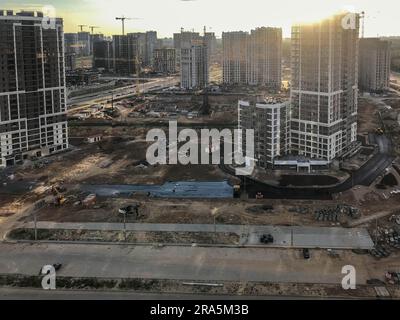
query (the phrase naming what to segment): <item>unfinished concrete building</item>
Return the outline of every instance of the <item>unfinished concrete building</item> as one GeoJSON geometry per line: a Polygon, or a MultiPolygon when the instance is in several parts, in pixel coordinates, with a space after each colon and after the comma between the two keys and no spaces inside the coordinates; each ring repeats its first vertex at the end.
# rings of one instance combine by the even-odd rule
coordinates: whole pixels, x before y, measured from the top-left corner
{"type": "Polygon", "coordinates": [[[65,53],[74,53],[78,54],[79,52],[78,37],[77,33],[65,33],[64,36],[64,41],[65,53]]]}
{"type": "Polygon", "coordinates": [[[203,37],[205,45],[207,46],[208,51],[208,55],[210,62],[213,61],[215,61],[215,58],[217,43],[216,37],[214,32],[206,32],[206,28],[205,27],[203,37]]]}
{"type": "Polygon", "coordinates": [[[208,86],[209,80],[209,63],[208,50],[206,45],[204,45],[203,41],[197,41],[190,44],[185,44],[181,49],[180,65],[181,81],[181,87],[185,89],[202,89],[208,86]]]}
{"type": "Polygon", "coordinates": [[[240,84],[240,85],[248,83],[247,72],[247,60],[248,32],[237,31],[239,32],[223,32],[222,36],[223,54],[223,83],[228,84],[240,84]]]}
{"type": "Polygon", "coordinates": [[[183,31],[183,29],[182,28],[181,33],[174,33],[173,36],[173,41],[174,47],[176,51],[176,64],[180,69],[180,64],[181,50],[183,47],[191,45],[193,41],[197,41],[202,40],[200,34],[196,32],[183,31]]]}
{"type": "Polygon", "coordinates": [[[161,49],[155,49],[154,52],[154,71],[159,73],[168,74],[172,74],[176,72],[176,62],[175,49],[171,48],[163,48],[161,49]]]}
{"type": "Polygon", "coordinates": [[[357,146],[357,106],[358,84],[358,52],[359,16],[354,14],[354,28],[344,28],[344,19],[349,16],[344,13],[333,16],[318,23],[292,26],[291,69],[291,150],[292,154],[317,159],[322,159],[329,162],[338,157],[343,157],[354,150],[357,146]]]}
{"type": "Polygon", "coordinates": [[[88,32],[82,31],[77,33],[78,41],[78,51],[80,56],[88,56],[92,54],[91,47],[91,40],[90,33],[88,32]]]}
{"type": "Polygon", "coordinates": [[[360,55],[359,60],[359,86],[361,90],[371,92],[380,92],[389,89],[390,75],[390,65],[391,61],[390,56],[391,45],[390,41],[382,40],[378,38],[364,38],[360,40],[360,46],[359,51],[360,55]]]}
{"type": "Polygon", "coordinates": [[[138,57],[141,67],[149,67],[153,66],[153,62],[154,50],[157,45],[157,31],[148,31],[146,32],[129,33],[126,35],[130,38],[130,42],[136,46],[136,53],[138,57]]]}
{"type": "Polygon", "coordinates": [[[148,67],[149,67],[153,66],[154,62],[154,50],[156,49],[157,45],[157,32],[155,31],[147,31],[146,34],[146,49],[144,57],[143,61],[142,59],[143,66],[148,67]]]}
{"type": "Polygon", "coordinates": [[[241,31],[237,32],[229,32],[223,33],[222,39],[223,45],[223,82],[226,84],[236,84],[259,85],[265,86],[273,90],[277,91],[281,89],[282,40],[282,30],[279,28],[269,28],[263,27],[252,30],[250,34],[241,31]]]}
{"type": "Polygon", "coordinates": [[[113,67],[114,73],[121,75],[135,75],[140,71],[139,50],[138,38],[133,35],[114,35],[112,43],[113,61],[113,67]]]}
{"type": "Polygon", "coordinates": [[[289,101],[285,101],[278,99],[269,98],[262,101],[238,101],[238,120],[239,128],[243,130],[243,136],[242,141],[245,142],[245,129],[254,129],[254,152],[257,166],[264,168],[272,167],[276,158],[284,156],[289,153],[290,134],[289,129],[290,121],[290,105],[289,101]]]}
{"type": "Polygon", "coordinates": [[[248,83],[251,85],[262,85],[277,91],[281,89],[282,38],[282,28],[270,28],[262,27],[251,31],[248,43],[248,83]]]}
{"type": "Polygon", "coordinates": [[[112,42],[107,40],[100,40],[102,41],[97,41],[93,43],[93,67],[97,69],[102,69],[106,71],[110,71],[113,67],[113,49],[112,42]]]}
{"type": "Polygon", "coordinates": [[[66,109],[63,24],[62,19],[54,18],[54,25],[50,27],[42,24],[43,16],[42,12],[21,12],[16,14],[11,10],[4,11],[0,9],[0,52],[9,54],[0,54],[0,67],[2,71],[0,79],[0,167],[21,163],[26,158],[43,156],[64,150],[68,148],[68,139],[66,109]]]}

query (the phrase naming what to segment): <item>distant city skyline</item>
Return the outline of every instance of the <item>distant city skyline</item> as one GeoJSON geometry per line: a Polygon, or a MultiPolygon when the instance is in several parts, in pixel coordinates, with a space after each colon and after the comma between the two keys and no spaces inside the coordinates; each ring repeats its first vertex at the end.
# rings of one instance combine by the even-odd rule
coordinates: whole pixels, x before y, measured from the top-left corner
{"type": "MultiPolygon", "coordinates": [[[[257,0],[238,1],[234,0],[194,0],[190,1],[176,0],[61,0],[50,1],[56,10],[56,15],[64,19],[65,32],[77,32],[79,24],[99,26],[94,32],[107,35],[121,34],[121,21],[115,21],[115,17],[123,15],[135,19],[125,21],[125,32],[133,32],[151,30],[157,31],[160,38],[170,37],[182,27],[186,30],[194,30],[201,33],[205,25],[208,31],[215,32],[219,38],[223,31],[247,31],[256,27],[265,26],[282,27],[284,37],[289,37],[292,24],[299,22],[316,21],[343,10],[348,10],[357,12],[366,11],[365,36],[368,37],[400,35],[400,29],[396,13],[400,11],[400,3],[396,0],[383,0],[379,1],[361,0],[346,1],[342,0],[330,0],[326,1],[314,0],[288,0],[284,2],[279,1],[257,0]]],[[[25,0],[13,0],[13,2],[5,1],[0,6],[5,9],[24,10],[32,9],[39,10],[50,2],[39,0],[34,3],[30,3],[25,0]]],[[[88,27],[83,30],[90,31],[88,27]]]]}

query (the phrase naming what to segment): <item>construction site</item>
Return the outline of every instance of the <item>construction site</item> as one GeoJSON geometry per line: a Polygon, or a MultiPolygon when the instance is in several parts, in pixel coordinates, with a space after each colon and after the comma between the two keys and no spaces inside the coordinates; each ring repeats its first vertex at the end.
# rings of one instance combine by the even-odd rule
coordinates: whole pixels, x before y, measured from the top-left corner
{"type": "MultiPolygon", "coordinates": [[[[47,108],[54,116],[39,135],[47,146],[62,141],[66,148],[50,148],[48,153],[35,150],[17,157],[5,150],[0,173],[0,260],[12,262],[0,264],[0,286],[38,288],[37,274],[44,262],[58,268],[57,275],[63,289],[127,291],[146,293],[269,296],[273,297],[400,298],[400,93],[396,88],[358,92],[356,78],[358,29],[343,34],[338,22],[330,45],[323,48],[325,58],[337,52],[331,48],[348,42],[349,60],[341,55],[329,61],[329,71],[347,67],[351,70],[316,81],[312,53],[302,60],[298,55],[309,49],[314,34],[305,42],[300,41],[302,26],[294,26],[291,41],[282,41],[282,28],[262,27],[244,32],[223,32],[222,42],[204,26],[204,34],[183,30],[171,39],[159,40],[155,31],[125,33],[125,16],[114,17],[122,27],[122,34],[100,40],[103,52],[79,45],[79,50],[89,50],[78,58],[81,67],[69,70],[61,91],[45,97],[49,104],[60,97],[60,112],[66,119],[57,120],[57,108],[47,108]],[[240,145],[236,140],[203,141],[202,131],[232,132],[253,129],[254,152],[239,165],[225,160],[237,152],[230,147],[240,145]],[[171,130],[171,123],[196,135],[196,156],[205,149],[208,164],[182,163],[171,159],[191,156],[192,150],[184,149],[191,137],[183,139],[171,130]],[[165,143],[165,162],[152,163],[148,154],[155,140],[149,139],[149,132],[155,128],[169,134],[156,140],[165,143]],[[357,268],[356,291],[342,289],[343,265],[357,268]],[[237,173],[252,161],[255,168],[248,174],[237,173]],[[329,88],[333,84],[347,83],[345,88],[329,88]],[[63,120],[63,132],[54,122],[63,120]],[[246,43],[246,50],[239,51],[241,43],[246,43]]],[[[3,136],[2,145],[15,143],[15,137],[3,136]]],[[[93,26],[90,34],[82,30],[75,35],[94,37],[93,26]]],[[[327,72],[319,62],[318,75],[327,72]]]]}
{"type": "MultiPolygon", "coordinates": [[[[361,143],[360,150],[340,166],[332,166],[306,174],[289,168],[276,170],[257,168],[251,176],[243,179],[221,165],[150,165],[145,156],[150,143],[146,141],[147,132],[153,128],[167,129],[169,121],[177,121],[178,127],[195,129],[236,128],[238,124],[238,100],[266,95],[282,99],[289,97],[287,92],[274,94],[263,88],[235,88],[216,86],[207,92],[189,93],[176,88],[173,77],[149,79],[139,84],[133,80],[112,89],[112,94],[91,93],[76,97],[68,112],[70,150],[44,158],[27,160],[22,166],[1,171],[1,204],[0,219],[3,223],[2,236],[11,241],[41,241],[77,243],[81,242],[160,246],[200,246],[246,248],[270,248],[279,252],[297,252],[307,247],[316,266],[328,259],[343,259],[357,264],[375,266],[361,271],[364,280],[379,286],[388,285],[389,294],[394,297],[398,294],[390,288],[390,284],[398,282],[395,262],[400,253],[400,164],[398,160],[400,97],[394,92],[378,96],[362,96],[359,100],[358,138],[361,143]],[[380,166],[378,171],[370,171],[369,166],[380,166]],[[264,243],[261,237],[267,235],[272,238],[264,243]]],[[[296,266],[300,267],[304,262],[296,255],[288,259],[296,266]]]]}

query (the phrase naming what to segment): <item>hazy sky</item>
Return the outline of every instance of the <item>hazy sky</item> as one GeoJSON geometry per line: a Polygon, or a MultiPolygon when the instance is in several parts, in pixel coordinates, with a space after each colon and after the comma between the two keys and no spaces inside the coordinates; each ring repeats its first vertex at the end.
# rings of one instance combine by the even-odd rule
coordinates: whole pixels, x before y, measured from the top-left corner
{"type": "Polygon", "coordinates": [[[94,25],[102,27],[95,32],[101,32],[109,35],[121,33],[121,22],[114,20],[116,16],[126,15],[124,16],[138,19],[126,21],[125,26],[126,32],[153,30],[158,32],[159,37],[170,37],[182,27],[188,30],[202,31],[204,26],[216,33],[217,37],[221,36],[222,31],[232,31],[239,30],[248,31],[253,28],[261,26],[273,26],[282,27],[285,38],[290,36],[290,28],[293,22],[306,21],[314,21],[344,9],[357,12],[366,11],[365,30],[365,36],[375,36],[400,35],[400,0],[285,0],[281,1],[261,0],[194,0],[190,1],[176,0],[50,0],[44,1],[0,0],[0,7],[16,9],[25,8],[39,8],[44,5],[53,5],[56,10],[57,16],[64,18],[65,32],[78,32],[78,24],[94,25]]]}

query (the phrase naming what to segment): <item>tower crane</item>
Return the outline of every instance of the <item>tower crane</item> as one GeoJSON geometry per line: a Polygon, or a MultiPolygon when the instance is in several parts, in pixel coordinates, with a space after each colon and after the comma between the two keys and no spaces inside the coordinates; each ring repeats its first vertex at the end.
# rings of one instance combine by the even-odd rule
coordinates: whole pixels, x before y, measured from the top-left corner
{"type": "Polygon", "coordinates": [[[124,16],[120,16],[122,17],[118,17],[114,18],[117,20],[121,20],[122,24],[122,35],[125,35],[125,31],[124,27],[125,23],[125,20],[132,20],[132,18],[128,18],[124,16]]]}
{"type": "Polygon", "coordinates": [[[83,32],[83,27],[86,27],[88,25],[81,25],[83,24],[77,26],[80,27],[80,32],[83,32]]]}
{"type": "Polygon", "coordinates": [[[91,33],[93,36],[93,30],[100,27],[96,26],[89,26],[90,31],[91,29],[91,33]]]}

